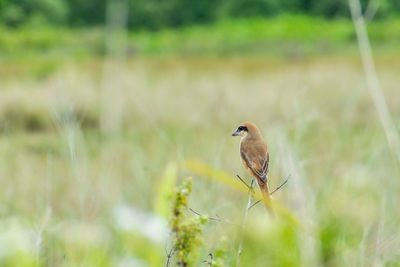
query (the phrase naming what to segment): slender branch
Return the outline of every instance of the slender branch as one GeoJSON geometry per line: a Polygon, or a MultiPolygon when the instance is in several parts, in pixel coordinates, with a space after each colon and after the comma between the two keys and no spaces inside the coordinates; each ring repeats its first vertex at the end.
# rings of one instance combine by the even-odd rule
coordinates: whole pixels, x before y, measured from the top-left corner
{"type": "MultiPolygon", "coordinates": [[[[203,216],[203,215],[195,211],[191,208],[189,208],[189,210],[199,216],[203,216]]],[[[210,218],[208,219],[212,220],[215,218],[210,218]]]]}
{"type": "Polygon", "coordinates": [[[254,193],[253,188],[246,183],[239,175],[236,175],[236,176],[248,189],[252,191],[252,193],[254,193]]]}
{"type": "Polygon", "coordinates": [[[274,193],[284,186],[288,181],[290,177],[290,174],[289,177],[280,185],[270,193],[270,195],[274,194],[274,193]]]}
{"type": "MultiPolygon", "coordinates": [[[[287,183],[289,178],[290,178],[290,174],[289,177],[280,185],[269,194],[271,195],[273,194],[281,188],[287,183]]],[[[257,201],[250,206],[249,209],[250,209],[262,201],[263,200],[259,200],[257,201]]]]}
{"type": "Polygon", "coordinates": [[[170,261],[175,251],[172,247],[168,253],[166,248],[165,251],[167,255],[167,258],[166,267],[169,267],[170,265],[170,261]]]}
{"type": "Polygon", "coordinates": [[[259,200],[258,200],[249,207],[249,209],[250,209],[262,201],[261,199],[259,200]]]}
{"type": "Polygon", "coordinates": [[[249,186],[248,199],[247,206],[245,212],[242,225],[241,237],[240,244],[238,250],[236,263],[236,267],[238,267],[240,264],[240,257],[242,253],[244,236],[244,232],[247,221],[248,213],[249,210],[251,205],[253,188],[254,186],[254,179],[252,179],[251,184],[250,188],[249,186]]]}
{"type": "Polygon", "coordinates": [[[214,265],[213,264],[213,258],[214,260],[213,255],[214,254],[210,253],[208,255],[210,258],[210,260],[204,260],[203,258],[202,263],[206,263],[210,266],[214,265]]]}
{"type": "MultiPolygon", "coordinates": [[[[217,218],[213,217],[208,217],[209,220],[211,220],[225,223],[233,225],[240,227],[241,226],[237,224],[232,222],[229,220],[222,218],[217,215],[216,214],[217,218]]],[[[189,208],[190,211],[199,216],[203,216],[203,215],[196,211],[191,208],[189,208]]]]}

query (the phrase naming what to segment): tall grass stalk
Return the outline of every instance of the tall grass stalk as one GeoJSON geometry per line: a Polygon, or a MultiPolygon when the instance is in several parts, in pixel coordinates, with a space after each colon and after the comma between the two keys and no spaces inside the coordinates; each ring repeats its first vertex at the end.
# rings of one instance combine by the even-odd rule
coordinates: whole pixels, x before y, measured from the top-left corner
{"type": "Polygon", "coordinates": [[[299,246],[301,258],[300,266],[319,266],[320,264],[319,254],[320,248],[318,241],[319,239],[317,234],[318,226],[318,219],[316,215],[317,214],[315,204],[315,194],[308,182],[307,176],[304,174],[304,170],[299,165],[300,160],[296,155],[295,151],[290,146],[286,137],[281,137],[277,140],[279,150],[279,154],[282,158],[282,167],[284,172],[290,173],[291,177],[292,190],[288,193],[293,206],[293,212],[297,214],[301,221],[301,227],[303,228],[299,233],[299,246]]]}
{"type": "Polygon", "coordinates": [[[101,119],[101,125],[103,132],[109,132],[118,133],[121,131],[124,105],[124,89],[123,82],[124,80],[121,74],[125,63],[127,48],[127,10],[127,1],[123,0],[116,1],[107,1],[107,12],[106,17],[107,19],[105,41],[106,56],[103,68],[101,88],[102,88],[101,119]],[[113,62],[117,59],[117,63],[113,62]]]}
{"type": "Polygon", "coordinates": [[[241,229],[240,240],[239,246],[236,259],[236,267],[239,267],[240,265],[240,258],[242,253],[243,247],[243,245],[244,233],[247,222],[248,213],[252,203],[252,190],[254,186],[255,181],[256,180],[252,179],[250,187],[248,193],[248,199],[247,204],[244,215],[241,229]]]}
{"type": "Polygon", "coordinates": [[[396,163],[398,174],[400,170],[400,139],[395,125],[394,125],[392,117],[386,101],[376,69],[373,57],[364,16],[362,15],[361,6],[359,0],[348,0],[355,29],[360,53],[368,89],[374,104],[377,113],[385,133],[389,148],[396,163]]]}

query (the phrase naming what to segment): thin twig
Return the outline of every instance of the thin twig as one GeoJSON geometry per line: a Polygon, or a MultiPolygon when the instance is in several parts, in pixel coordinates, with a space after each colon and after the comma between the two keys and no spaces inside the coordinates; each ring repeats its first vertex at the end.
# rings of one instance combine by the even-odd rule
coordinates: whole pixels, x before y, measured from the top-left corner
{"type": "MultiPolygon", "coordinates": [[[[203,216],[203,215],[195,211],[191,208],[189,208],[189,210],[197,215],[202,216],[203,216]]],[[[212,220],[215,218],[210,218],[208,219],[212,220]]]]}
{"type": "Polygon", "coordinates": [[[252,193],[254,185],[254,179],[252,179],[251,184],[250,188],[249,186],[248,199],[247,206],[245,212],[242,225],[241,238],[238,250],[236,263],[236,267],[238,267],[240,263],[240,257],[242,253],[243,244],[244,236],[244,232],[247,220],[249,208],[250,208],[252,199],[252,193]]]}
{"type": "Polygon", "coordinates": [[[249,208],[250,209],[262,201],[261,199],[252,204],[249,208]]]}
{"type": "Polygon", "coordinates": [[[289,176],[285,181],[270,193],[270,195],[274,194],[274,193],[284,186],[288,181],[289,177],[290,178],[290,174],[289,176]]]}
{"type": "Polygon", "coordinates": [[[165,249],[167,256],[167,258],[166,267],[169,267],[170,265],[170,261],[175,251],[172,247],[171,249],[168,253],[166,249],[165,249]]]}
{"type": "Polygon", "coordinates": [[[208,255],[210,258],[210,260],[204,260],[203,258],[202,263],[206,263],[210,266],[214,265],[213,264],[213,255],[214,254],[210,253],[208,255]]]}
{"type": "MultiPolygon", "coordinates": [[[[290,178],[290,174],[289,177],[280,185],[269,194],[271,195],[273,194],[281,188],[287,183],[289,178],[290,178]]],[[[262,201],[263,200],[259,200],[257,201],[250,206],[249,209],[250,209],[262,201]]]]}
{"type": "Polygon", "coordinates": [[[253,188],[246,183],[239,175],[236,175],[236,176],[248,189],[252,191],[252,193],[254,193],[253,188]]]}
{"type": "MultiPolygon", "coordinates": [[[[211,220],[225,223],[237,226],[241,227],[240,226],[240,225],[234,223],[229,220],[222,218],[217,215],[216,214],[217,218],[213,217],[209,217],[207,216],[208,219],[211,220]]],[[[199,216],[203,216],[203,215],[196,211],[191,208],[189,208],[190,211],[199,216]]]]}

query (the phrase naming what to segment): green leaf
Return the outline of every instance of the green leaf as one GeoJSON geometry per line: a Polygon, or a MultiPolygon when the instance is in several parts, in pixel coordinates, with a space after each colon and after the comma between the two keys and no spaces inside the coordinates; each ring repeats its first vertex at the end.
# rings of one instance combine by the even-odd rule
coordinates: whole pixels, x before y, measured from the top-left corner
{"type": "Polygon", "coordinates": [[[178,167],[176,163],[171,162],[166,166],[162,180],[158,184],[154,205],[154,212],[158,215],[164,218],[168,218],[170,206],[169,201],[174,191],[175,184],[177,179],[178,167]]]}

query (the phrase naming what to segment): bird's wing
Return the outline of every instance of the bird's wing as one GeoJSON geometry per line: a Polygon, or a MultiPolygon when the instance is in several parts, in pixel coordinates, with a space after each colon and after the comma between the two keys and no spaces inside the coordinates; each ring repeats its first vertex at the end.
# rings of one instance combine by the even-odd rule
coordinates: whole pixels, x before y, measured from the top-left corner
{"type": "Polygon", "coordinates": [[[253,159],[249,159],[246,153],[241,152],[241,155],[246,164],[251,171],[258,176],[264,184],[267,180],[267,176],[269,164],[269,154],[267,151],[267,155],[265,161],[262,157],[258,157],[258,161],[253,159]]]}
{"type": "Polygon", "coordinates": [[[268,172],[269,168],[269,152],[267,152],[267,156],[265,160],[263,158],[259,157],[260,165],[263,166],[262,169],[261,176],[266,176],[268,172]]]}

